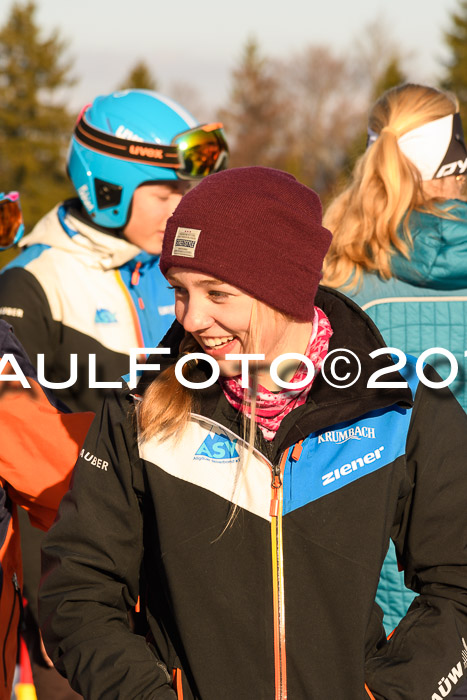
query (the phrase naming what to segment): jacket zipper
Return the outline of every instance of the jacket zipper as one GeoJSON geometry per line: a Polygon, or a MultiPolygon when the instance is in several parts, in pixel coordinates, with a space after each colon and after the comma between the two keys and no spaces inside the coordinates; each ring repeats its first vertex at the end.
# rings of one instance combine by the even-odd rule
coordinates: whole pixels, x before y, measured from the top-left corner
{"type": "Polygon", "coordinates": [[[270,512],[271,522],[272,567],[273,575],[273,599],[274,621],[274,656],[275,678],[275,700],[287,700],[287,692],[286,660],[285,637],[285,616],[284,583],[282,526],[283,494],[283,477],[285,464],[287,457],[288,449],[282,455],[280,463],[272,467],[271,497],[270,512]]]}
{"type": "Polygon", "coordinates": [[[16,607],[16,600],[19,599],[20,605],[20,612],[21,614],[22,606],[21,593],[17,576],[16,571],[12,577],[12,582],[15,589],[15,595],[14,593],[13,603],[4,639],[2,655],[3,669],[5,688],[7,685],[7,678],[6,655],[6,648],[10,633],[10,631],[16,607]]]}
{"type": "MultiPolygon", "coordinates": [[[[289,453],[288,449],[283,452],[279,464],[274,465],[260,452],[255,447],[253,451],[261,460],[269,465],[272,474],[270,510],[271,522],[271,541],[273,585],[274,642],[275,692],[275,700],[287,700],[286,652],[285,643],[285,612],[282,519],[283,497],[283,477],[286,460],[289,453]]],[[[239,436],[221,424],[196,413],[192,413],[191,417],[210,424],[218,426],[226,435],[230,435],[243,442],[239,436]]],[[[291,459],[296,462],[300,458],[303,439],[291,449],[291,459]]]]}
{"type": "Polygon", "coordinates": [[[301,456],[303,440],[299,440],[291,450],[285,450],[281,457],[279,464],[272,466],[271,499],[270,507],[271,525],[272,558],[273,566],[273,595],[274,617],[274,654],[275,676],[275,700],[287,700],[286,651],[285,624],[285,601],[283,547],[282,526],[283,504],[283,479],[286,461],[289,454],[292,461],[297,462],[301,456]]]}

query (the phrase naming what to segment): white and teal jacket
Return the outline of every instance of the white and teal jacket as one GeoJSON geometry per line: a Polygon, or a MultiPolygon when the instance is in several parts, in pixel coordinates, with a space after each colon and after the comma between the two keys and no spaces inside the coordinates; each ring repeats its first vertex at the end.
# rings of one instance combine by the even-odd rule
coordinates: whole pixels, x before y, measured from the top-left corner
{"type": "Polygon", "coordinates": [[[73,410],[96,410],[107,390],[103,388],[90,388],[89,373],[90,355],[95,355],[96,382],[114,382],[129,371],[129,349],[157,346],[174,319],[174,304],[173,295],[159,269],[159,258],[142,251],[122,237],[114,236],[83,222],[77,209],[77,200],[69,200],[48,213],[21,243],[22,251],[0,274],[0,317],[12,324],[18,338],[35,364],[38,352],[45,355],[45,378],[51,382],[64,382],[70,378],[70,354],[77,353],[77,378],[73,385],[54,392],[73,410]]]}

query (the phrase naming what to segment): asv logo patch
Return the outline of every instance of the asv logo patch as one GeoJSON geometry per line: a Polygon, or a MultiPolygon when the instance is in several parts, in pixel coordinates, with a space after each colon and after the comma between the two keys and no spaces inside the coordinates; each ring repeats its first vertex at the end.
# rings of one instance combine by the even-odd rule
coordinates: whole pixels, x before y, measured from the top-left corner
{"type": "Polygon", "coordinates": [[[195,454],[195,459],[207,459],[211,461],[222,462],[236,462],[240,459],[237,447],[237,440],[230,440],[225,436],[214,433],[207,436],[195,454]]]}
{"type": "Polygon", "coordinates": [[[94,323],[101,323],[108,324],[117,323],[117,317],[115,313],[103,308],[96,309],[94,323]]]}

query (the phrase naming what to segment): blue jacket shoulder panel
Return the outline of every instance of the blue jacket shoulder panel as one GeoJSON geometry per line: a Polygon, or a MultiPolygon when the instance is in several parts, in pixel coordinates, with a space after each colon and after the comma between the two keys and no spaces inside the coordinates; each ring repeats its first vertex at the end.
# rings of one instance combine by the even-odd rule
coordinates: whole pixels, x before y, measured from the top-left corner
{"type": "Polygon", "coordinates": [[[15,258],[11,261],[0,271],[1,273],[14,268],[25,268],[30,263],[34,260],[38,258],[44,251],[50,249],[51,246],[44,244],[35,244],[25,249],[15,258]]]}
{"type": "Polygon", "coordinates": [[[169,288],[169,285],[159,268],[159,257],[143,253],[121,267],[120,272],[122,279],[132,298],[139,318],[144,341],[146,347],[157,347],[160,341],[173,323],[175,317],[174,298],[173,290],[169,288]],[[150,309],[146,309],[149,299],[150,309]]]}
{"type": "MultiPolygon", "coordinates": [[[[408,433],[413,408],[404,408],[396,404],[386,408],[370,412],[354,420],[338,424],[311,434],[303,440],[301,458],[296,463],[291,456],[293,450],[290,451],[284,474],[284,514],[324,497],[386,466],[405,454],[408,433]]],[[[414,398],[420,382],[416,372],[416,359],[407,355],[403,368],[398,368],[399,373],[405,378],[414,398]]],[[[384,380],[391,381],[390,375],[384,380]]]]}

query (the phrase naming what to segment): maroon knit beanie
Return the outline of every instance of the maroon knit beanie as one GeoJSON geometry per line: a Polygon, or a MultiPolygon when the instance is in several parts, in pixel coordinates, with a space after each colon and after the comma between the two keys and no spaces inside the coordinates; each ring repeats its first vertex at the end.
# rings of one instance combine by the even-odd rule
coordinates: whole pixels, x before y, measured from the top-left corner
{"type": "Polygon", "coordinates": [[[183,197],[171,218],[167,222],[160,263],[161,272],[166,275],[170,267],[181,267],[208,274],[232,285],[297,320],[312,321],[314,314],[314,299],[321,276],[322,263],[331,241],[331,233],[322,226],[322,209],[318,195],[289,174],[275,169],[260,167],[247,167],[227,170],[209,176],[183,197]]]}

